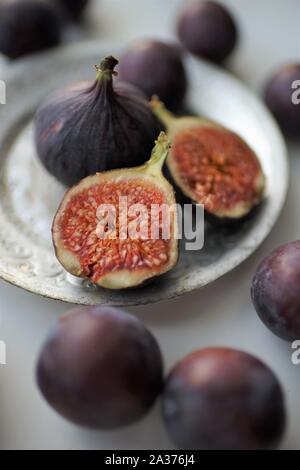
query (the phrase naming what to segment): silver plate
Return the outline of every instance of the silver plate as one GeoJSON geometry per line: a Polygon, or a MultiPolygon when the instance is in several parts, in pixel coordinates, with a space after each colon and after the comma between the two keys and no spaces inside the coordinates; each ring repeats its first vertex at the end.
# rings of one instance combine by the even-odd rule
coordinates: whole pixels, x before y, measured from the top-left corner
{"type": "Polygon", "coordinates": [[[170,273],[151,285],[137,290],[113,292],[99,288],[70,276],[65,272],[55,258],[51,243],[50,228],[53,216],[64,193],[64,188],[44,171],[37,159],[32,137],[32,116],[38,104],[49,92],[72,81],[93,77],[92,65],[105,55],[112,54],[119,55],[117,46],[93,41],[70,46],[55,52],[32,58],[12,66],[6,76],[7,88],[7,104],[0,107],[0,277],[31,292],[72,303],[87,304],[134,305],[151,303],[173,298],[192,291],[208,284],[230,271],[243,261],[256,249],[269,233],[278,217],[285,200],[288,182],[287,150],[279,130],[268,112],[256,97],[234,78],[225,72],[205,62],[187,58],[187,68],[190,78],[190,88],[187,103],[199,114],[203,114],[227,126],[244,137],[257,153],[263,166],[267,179],[266,201],[256,215],[238,228],[216,229],[207,227],[204,249],[198,252],[182,252],[178,266],[170,273]]]}

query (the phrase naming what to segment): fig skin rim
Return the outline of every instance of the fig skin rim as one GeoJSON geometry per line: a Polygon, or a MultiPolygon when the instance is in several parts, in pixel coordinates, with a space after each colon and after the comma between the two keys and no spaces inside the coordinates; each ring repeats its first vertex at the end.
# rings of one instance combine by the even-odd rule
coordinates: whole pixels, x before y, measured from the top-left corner
{"type": "MultiPolygon", "coordinates": [[[[170,204],[176,204],[175,194],[174,189],[161,173],[160,166],[155,164],[150,164],[147,163],[137,168],[130,168],[119,170],[113,170],[86,177],[77,184],[68,190],[61,203],[54,218],[52,226],[52,239],[56,257],[66,271],[78,278],[91,279],[82,275],[82,268],[80,263],[75,255],[64,247],[60,237],[59,225],[58,222],[68,203],[72,197],[95,184],[99,184],[113,180],[117,182],[121,180],[139,177],[158,186],[158,178],[160,183],[159,187],[163,189],[166,203],[170,204]]],[[[135,273],[129,270],[121,270],[103,275],[95,284],[101,287],[113,290],[124,290],[144,285],[148,281],[161,276],[175,267],[179,258],[179,253],[178,240],[173,237],[170,240],[169,253],[170,258],[168,263],[161,268],[157,274],[148,268],[142,269],[135,273]],[[131,278],[134,282],[123,284],[126,279],[131,278]]],[[[178,227],[177,214],[174,210],[171,220],[171,234],[178,227]]]]}

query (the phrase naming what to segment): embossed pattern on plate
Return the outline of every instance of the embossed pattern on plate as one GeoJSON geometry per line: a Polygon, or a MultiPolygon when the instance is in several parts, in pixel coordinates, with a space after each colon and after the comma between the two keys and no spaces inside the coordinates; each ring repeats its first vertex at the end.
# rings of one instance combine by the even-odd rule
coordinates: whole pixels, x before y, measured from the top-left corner
{"type": "Polygon", "coordinates": [[[55,258],[51,241],[51,222],[65,189],[44,171],[36,156],[32,134],[32,116],[41,99],[54,89],[79,79],[93,78],[92,64],[97,63],[101,57],[110,54],[118,55],[118,48],[114,45],[92,41],[66,47],[61,50],[32,58],[12,66],[6,77],[8,96],[8,104],[0,108],[0,277],[18,286],[40,295],[73,303],[86,304],[134,305],[150,303],[173,298],[206,285],[228,272],[245,260],[259,245],[269,233],[278,217],[285,200],[288,182],[288,168],[286,147],[277,127],[266,109],[242,84],[225,72],[207,63],[188,58],[186,62],[191,84],[187,103],[199,114],[203,114],[222,123],[242,135],[258,154],[267,178],[266,201],[253,217],[236,228],[206,227],[204,250],[197,252],[182,251],[178,265],[173,271],[148,286],[136,290],[113,292],[98,288],[87,282],[79,280],[67,274],[55,258]]]}

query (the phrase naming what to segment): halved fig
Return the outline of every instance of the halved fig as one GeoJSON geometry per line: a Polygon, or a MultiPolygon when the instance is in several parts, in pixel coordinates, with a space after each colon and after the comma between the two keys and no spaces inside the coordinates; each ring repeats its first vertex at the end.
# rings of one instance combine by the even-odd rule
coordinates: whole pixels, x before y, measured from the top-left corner
{"type": "Polygon", "coordinates": [[[122,289],[136,287],[168,271],[174,267],[178,259],[177,220],[176,203],[173,189],[162,173],[162,168],[170,148],[170,143],[165,133],[161,133],[153,150],[151,158],[145,165],[136,168],[116,170],[101,173],[85,178],[67,192],[56,214],[53,225],[53,242],[58,260],[68,272],[76,276],[89,279],[95,284],[110,289],[122,289]]]}
{"type": "Polygon", "coordinates": [[[178,117],[169,112],[157,98],[152,98],[152,110],[166,127],[168,136],[172,142],[172,149],[167,160],[168,168],[174,181],[184,194],[195,202],[203,205],[207,213],[221,220],[235,220],[243,218],[256,206],[261,202],[263,196],[265,181],[264,175],[259,161],[255,153],[240,136],[216,123],[203,118],[190,116],[178,117]]]}

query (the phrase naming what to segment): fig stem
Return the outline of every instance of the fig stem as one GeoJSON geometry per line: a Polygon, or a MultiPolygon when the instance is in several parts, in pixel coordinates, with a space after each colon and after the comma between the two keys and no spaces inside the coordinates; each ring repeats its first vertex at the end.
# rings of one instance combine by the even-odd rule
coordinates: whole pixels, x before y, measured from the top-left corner
{"type": "Polygon", "coordinates": [[[111,80],[113,76],[116,76],[117,74],[114,69],[118,65],[119,61],[113,57],[109,56],[105,58],[100,62],[100,65],[95,65],[96,73],[97,71],[96,80],[98,81],[104,78],[111,80]]]}
{"type": "Polygon", "coordinates": [[[146,169],[152,173],[156,175],[161,174],[162,168],[171,148],[171,143],[168,138],[165,132],[161,132],[158,138],[155,143],[155,146],[152,152],[151,158],[146,164],[146,169]]]}
{"type": "Polygon", "coordinates": [[[161,102],[157,96],[153,96],[150,103],[152,111],[161,122],[167,127],[169,127],[173,121],[174,121],[175,117],[171,112],[167,110],[163,102],[161,102]]]}

